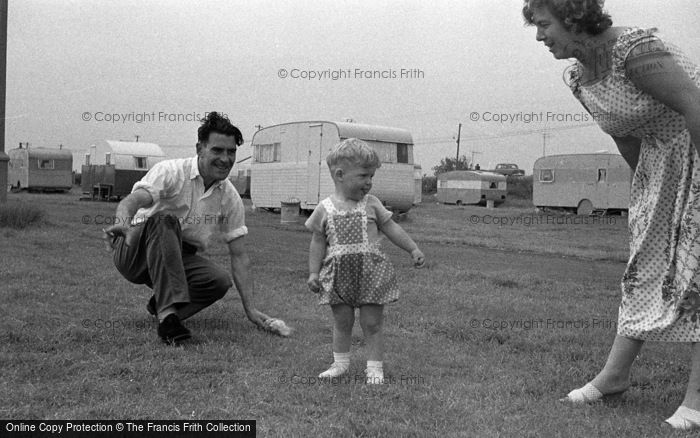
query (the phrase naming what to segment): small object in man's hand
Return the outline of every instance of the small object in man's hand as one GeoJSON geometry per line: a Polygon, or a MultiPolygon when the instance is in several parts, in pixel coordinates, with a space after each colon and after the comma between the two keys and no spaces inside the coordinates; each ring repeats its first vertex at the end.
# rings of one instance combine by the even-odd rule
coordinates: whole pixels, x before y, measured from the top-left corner
{"type": "Polygon", "coordinates": [[[266,330],[284,337],[290,336],[293,330],[288,326],[286,324],[283,320],[274,318],[269,318],[264,321],[263,324],[266,330]]]}

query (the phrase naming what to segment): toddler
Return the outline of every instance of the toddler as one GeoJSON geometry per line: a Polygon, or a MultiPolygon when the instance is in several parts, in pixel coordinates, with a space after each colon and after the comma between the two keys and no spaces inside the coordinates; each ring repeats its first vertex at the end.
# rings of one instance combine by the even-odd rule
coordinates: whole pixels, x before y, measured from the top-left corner
{"type": "Polygon", "coordinates": [[[359,317],[368,350],[366,383],[383,383],[383,343],[382,326],[384,305],[397,300],[399,293],[393,268],[379,247],[380,232],[388,237],[391,242],[410,253],[415,267],[422,267],[425,261],[424,254],[402,228],[392,220],[392,213],[386,209],[378,198],[369,194],[376,169],[381,165],[378,155],[368,144],[358,139],[352,138],[341,141],[328,156],[327,161],[335,187],[335,192],[319,204],[304,225],[313,232],[310,248],[308,286],[312,291],[320,294],[320,304],[330,304],[334,319],[333,336],[333,349],[334,361],[329,369],[320,374],[319,378],[331,378],[339,376],[349,371],[351,336],[355,318],[355,308],[359,308],[359,317]]]}

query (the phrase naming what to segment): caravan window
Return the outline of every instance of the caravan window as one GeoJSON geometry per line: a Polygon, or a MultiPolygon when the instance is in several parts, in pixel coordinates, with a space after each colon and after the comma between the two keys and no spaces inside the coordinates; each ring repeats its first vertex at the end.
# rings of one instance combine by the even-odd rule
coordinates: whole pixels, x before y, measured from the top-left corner
{"type": "Polygon", "coordinates": [[[598,182],[604,182],[606,181],[607,173],[606,169],[598,169],[598,182]]]}
{"type": "Polygon", "coordinates": [[[541,169],[539,173],[539,180],[540,182],[549,183],[554,182],[554,170],[552,169],[541,169]]]}
{"type": "Polygon", "coordinates": [[[402,143],[392,143],[377,141],[363,140],[373,148],[377,153],[381,162],[386,163],[396,163],[413,164],[412,155],[412,149],[413,145],[402,143]]]}
{"type": "Polygon", "coordinates": [[[409,151],[408,144],[398,143],[397,144],[397,163],[409,163],[409,151]]]}
{"type": "Polygon", "coordinates": [[[277,142],[278,143],[255,145],[254,150],[254,160],[261,163],[274,162],[281,162],[281,143],[277,142]]]}
{"type": "Polygon", "coordinates": [[[382,163],[396,163],[396,147],[394,143],[389,143],[374,141],[367,140],[363,140],[374,149],[382,163]]]}
{"type": "Polygon", "coordinates": [[[140,170],[148,170],[147,163],[147,157],[134,157],[135,167],[135,169],[140,170]]]}
{"type": "Polygon", "coordinates": [[[39,159],[38,162],[38,168],[41,169],[54,169],[54,160],[52,159],[39,159]]]}

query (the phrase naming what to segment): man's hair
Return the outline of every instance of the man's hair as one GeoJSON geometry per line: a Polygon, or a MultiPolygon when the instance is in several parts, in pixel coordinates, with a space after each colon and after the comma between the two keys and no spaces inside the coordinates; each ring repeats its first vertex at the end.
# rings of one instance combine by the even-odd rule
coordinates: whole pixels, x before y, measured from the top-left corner
{"type": "Polygon", "coordinates": [[[379,157],[375,150],[369,146],[366,142],[356,138],[351,138],[341,141],[327,157],[326,161],[332,174],[339,167],[348,165],[368,168],[369,167],[378,168],[382,165],[379,157]]]}
{"type": "Polygon", "coordinates": [[[239,129],[231,123],[227,116],[214,112],[210,112],[201,120],[202,124],[198,129],[198,141],[205,144],[208,140],[211,133],[217,133],[234,137],[236,145],[239,146],[243,144],[243,138],[239,129]]]}
{"type": "Polygon", "coordinates": [[[604,0],[524,0],[523,14],[526,24],[530,25],[534,25],[533,16],[535,9],[543,7],[547,9],[557,18],[561,21],[565,29],[577,33],[585,32],[591,35],[596,35],[601,33],[612,26],[613,23],[610,15],[603,10],[604,0]]]}

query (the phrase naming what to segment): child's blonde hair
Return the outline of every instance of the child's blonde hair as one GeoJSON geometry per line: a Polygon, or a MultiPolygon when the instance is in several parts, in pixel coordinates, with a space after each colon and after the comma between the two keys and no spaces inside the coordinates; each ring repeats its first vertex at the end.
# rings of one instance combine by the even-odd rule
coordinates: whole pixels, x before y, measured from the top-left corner
{"type": "Polygon", "coordinates": [[[326,160],[332,175],[337,168],[345,166],[353,166],[367,168],[371,167],[376,169],[382,165],[377,152],[365,142],[356,138],[351,138],[341,141],[327,157],[326,160]]]}

